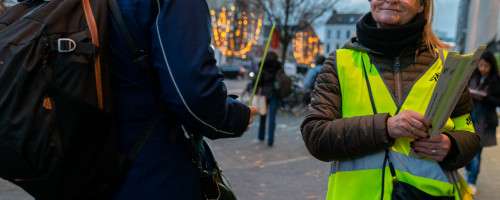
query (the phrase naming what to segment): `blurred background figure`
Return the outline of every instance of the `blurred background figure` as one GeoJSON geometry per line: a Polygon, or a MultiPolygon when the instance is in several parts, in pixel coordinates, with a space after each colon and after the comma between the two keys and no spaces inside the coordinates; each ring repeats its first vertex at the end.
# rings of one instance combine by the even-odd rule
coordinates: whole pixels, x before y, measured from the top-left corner
{"type": "Polygon", "coordinates": [[[0,0],[0,16],[4,13],[7,8],[4,4],[4,0],[0,0]]]}
{"type": "Polygon", "coordinates": [[[471,77],[469,84],[469,88],[473,99],[474,107],[471,115],[475,131],[481,138],[481,148],[475,156],[466,166],[467,181],[474,192],[477,192],[476,182],[480,169],[481,155],[483,147],[488,147],[497,145],[496,136],[496,128],[498,125],[498,120],[496,111],[496,107],[500,105],[500,79],[496,60],[492,52],[486,50],[483,54],[477,67],[471,77]]]}
{"type": "Polygon", "coordinates": [[[274,52],[269,52],[266,56],[260,78],[258,83],[258,87],[257,91],[262,95],[266,96],[266,100],[268,108],[268,111],[266,115],[261,115],[260,120],[260,124],[258,138],[259,142],[263,142],[265,138],[266,126],[266,120],[269,116],[268,129],[268,138],[267,145],[272,146],[274,142],[274,134],[276,123],[276,115],[280,99],[277,96],[277,90],[275,86],[275,78],[278,71],[282,68],[282,64],[278,60],[278,55],[274,52]]]}
{"type": "Polygon", "coordinates": [[[309,95],[307,99],[306,105],[309,104],[310,98],[312,97],[312,93],[314,89],[315,81],[322,66],[326,59],[324,56],[320,55],[315,58],[315,66],[309,70],[308,71],[304,80],[304,87],[309,90],[309,95]]]}

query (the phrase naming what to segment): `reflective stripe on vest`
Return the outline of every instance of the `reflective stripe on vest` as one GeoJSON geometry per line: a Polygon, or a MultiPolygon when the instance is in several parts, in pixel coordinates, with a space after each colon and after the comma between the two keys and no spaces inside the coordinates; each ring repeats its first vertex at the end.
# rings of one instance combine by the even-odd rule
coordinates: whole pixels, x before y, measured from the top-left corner
{"type": "MultiPolygon", "coordinates": [[[[345,118],[357,116],[374,115],[362,66],[365,67],[367,76],[369,80],[375,107],[378,113],[388,113],[394,117],[398,109],[377,68],[371,64],[368,54],[348,49],[339,49],[337,53],[337,69],[342,99],[342,117],[345,118]]],[[[350,160],[332,162],[327,199],[381,199],[382,183],[382,168],[385,151],[380,151],[363,157],[350,160]]],[[[403,138],[405,139],[397,139],[395,145],[390,149],[389,154],[393,162],[398,180],[408,183],[434,196],[449,196],[454,195],[454,188],[437,162],[430,160],[413,158],[408,156],[411,149],[409,144],[413,139],[403,138]]],[[[424,114],[435,87],[442,68],[442,60],[438,59],[430,68],[417,79],[410,91],[399,111],[412,110],[424,114]]],[[[462,130],[473,131],[473,127],[470,121],[470,115],[466,114],[457,118],[449,119],[443,131],[462,130]]],[[[392,178],[388,166],[386,166],[384,189],[384,199],[389,199],[392,191],[392,178]]],[[[444,52],[444,59],[448,52],[444,52]]]]}

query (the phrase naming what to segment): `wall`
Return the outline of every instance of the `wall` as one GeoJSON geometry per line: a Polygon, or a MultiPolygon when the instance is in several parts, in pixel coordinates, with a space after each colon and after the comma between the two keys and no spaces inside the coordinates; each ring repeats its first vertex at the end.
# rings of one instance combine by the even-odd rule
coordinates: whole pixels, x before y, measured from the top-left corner
{"type": "Polygon", "coordinates": [[[498,26],[499,14],[500,2],[496,0],[488,0],[484,1],[478,0],[473,0],[469,2],[469,7],[468,14],[469,12],[468,20],[467,24],[468,24],[466,35],[465,48],[463,53],[472,53],[476,49],[478,45],[486,44],[496,39],[497,32],[498,26]]]}
{"type": "Polygon", "coordinates": [[[342,47],[350,38],[355,36],[355,31],[356,29],[355,24],[337,24],[333,25],[326,25],[325,32],[325,34],[324,45],[323,45],[325,56],[329,55],[331,52],[337,49],[342,47]],[[340,32],[340,35],[337,34],[340,32]],[[349,32],[348,36],[347,32],[349,32]]]}

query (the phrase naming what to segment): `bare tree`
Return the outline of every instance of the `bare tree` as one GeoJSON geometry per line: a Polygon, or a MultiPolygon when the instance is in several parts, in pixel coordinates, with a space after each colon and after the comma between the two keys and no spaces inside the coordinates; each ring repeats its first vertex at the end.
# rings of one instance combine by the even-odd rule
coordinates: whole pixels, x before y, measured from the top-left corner
{"type": "Polygon", "coordinates": [[[264,11],[268,20],[274,24],[275,24],[276,28],[280,30],[280,42],[282,45],[282,62],[286,61],[286,53],[289,45],[296,33],[304,30],[318,21],[326,12],[330,12],[334,9],[334,5],[340,0],[250,0],[259,8],[264,11]]]}

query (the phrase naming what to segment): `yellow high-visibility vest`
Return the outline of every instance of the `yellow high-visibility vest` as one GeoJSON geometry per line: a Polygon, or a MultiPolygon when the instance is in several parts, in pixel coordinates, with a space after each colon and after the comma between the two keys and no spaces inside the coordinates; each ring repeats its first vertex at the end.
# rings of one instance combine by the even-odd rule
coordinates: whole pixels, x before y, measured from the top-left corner
{"type": "MultiPolygon", "coordinates": [[[[377,113],[388,113],[392,116],[404,110],[413,110],[424,115],[445,60],[439,59],[416,81],[401,107],[397,107],[377,68],[371,64],[368,54],[363,52],[347,49],[338,49],[337,54],[337,69],[342,99],[342,119],[357,116],[374,115],[371,99],[364,72],[368,78],[375,107],[377,113]]],[[[380,200],[382,193],[382,168],[385,155],[385,149],[365,156],[351,160],[334,161],[331,165],[331,172],[328,189],[327,200],[353,199],[372,200],[380,200]]],[[[454,196],[459,200],[459,195],[453,184],[449,182],[445,173],[436,161],[425,159],[419,159],[408,156],[411,150],[410,143],[413,139],[404,138],[396,140],[395,145],[389,149],[389,155],[396,170],[397,180],[410,184],[427,193],[436,196],[454,196]]],[[[462,116],[448,120],[443,131],[462,130],[475,132],[470,118],[470,113],[462,116]]],[[[392,186],[392,178],[387,165],[384,180],[384,200],[391,199],[392,186]]],[[[466,191],[461,193],[467,193],[469,187],[460,186],[466,191]]],[[[445,59],[448,52],[442,50],[445,59]]]]}

